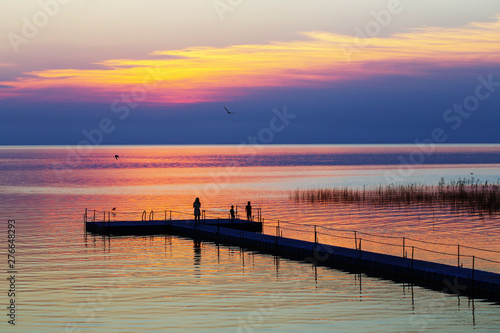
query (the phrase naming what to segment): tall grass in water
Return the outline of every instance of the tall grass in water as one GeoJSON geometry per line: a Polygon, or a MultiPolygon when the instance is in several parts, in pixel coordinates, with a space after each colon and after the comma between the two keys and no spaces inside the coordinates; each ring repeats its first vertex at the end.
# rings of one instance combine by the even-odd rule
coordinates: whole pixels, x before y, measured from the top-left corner
{"type": "Polygon", "coordinates": [[[500,211],[500,182],[489,184],[487,182],[481,183],[473,178],[469,179],[461,179],[447,183],[446,184],[443,177],[437,186],[432,186],[419,184],[399,185],[381,185],[373,187],[364,187],[361,189],[345,187],[339,188],[326,188],[318,189],[296,190],[290,194],[290,198],[298,202],[321,203],[333,202],[336,203],[364,203],[376,205],[387,205],[436,204],[447,205],[454,209],[466,209],[473,213],[478,212],[482,213],[487,212],[491,214],[500,211]]]}

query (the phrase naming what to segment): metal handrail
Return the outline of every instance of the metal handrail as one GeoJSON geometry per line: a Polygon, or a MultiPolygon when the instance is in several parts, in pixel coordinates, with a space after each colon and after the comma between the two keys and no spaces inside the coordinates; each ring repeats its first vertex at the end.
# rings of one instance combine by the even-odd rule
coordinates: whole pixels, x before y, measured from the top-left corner
{"type": "MultiPolygon", "coordinates": [[[[271,221],[277,223],[276,230],[276,235],[282,238],[282,229],[288,230],[304,234],[311,232],[307,230],[299,230],[303,228],[314,227],[314,236],[315,242],[318,242],[318,235],[322,235],[330,237],[346,239],[354,239],[356,250],[360,250],[358,246],[359,235],[365,235],[385,239],[395,239],[402,240],[402,243],[394,244],[372,240],[364,238],[365,242],[374,243],[389,246],[402,247],[403,258],[406,257],[406,249],[412,248],[412,252],[416,249],[427,252],[457,257],[457,266],[462,268],[461,258],[475,258],[489,262],[496,263],[500,263],[500,261],[475,256],[461,253],[460,249],[469,249],[492,253],[500,253],[500,251],[486,249],[463,245],[455,244],[434,242],[405,237],[382,235],[359,231],[307,224],[292,222],[288,221],[268,219],[267,224],[271,221]],[[406,241],[418,242],[426,244],[457,247],[457,253],[453,253],[433,250],[421,247],[407,245],[406,241]],[[333,234],[334,232],[344,232],[353,233],[353,236],[345,236],[333,234]],[[300,229],[284,226],[283,224],[297,227],[301,228],[300,229]],[[318,227],[327,232],[321,232],[316,229],[318,227]]],[[[89,217],[89,209],[85,207],[84,220],[85,223],[92,222],[97,222],[96,215],[99,211],[93,210],[93,215],[89,217]]],[[[167,219],[167,211],[168,213],[168,219],[172,221],[172,213],[187,215],[192,215],[189,213],[171,210],[162,210],[157,212],[164,213],[165,222],[167,219]]],[[[257,215],[257,221],[263,223],[262,213],[261,208],[255,208],[257,215]]],[[[147,215],[147,210],[142,210],[141,221],[146,221],[147,215]]],[[[149,221],[153,221],[155,211],[151,210],[148,217],[149,221]]],[[[202,220],[206,221],[206,210],[202,210],[202,220]]],[[[130,212],[124,211],[119,214],[137,214],[134,212],[130,212]]],[[[106,211],[103,211],[103,221],[106,222],[106,211]]],[[[111,213],[108,210],[108,222],[110,222],[111,213]]],[[[220,212],[226,210],[216,210],[220,212]]],[[[207,210],[210,211],[217,211],[215,210],[207,210]]]]}
{"type": "MultiPolygon", "coordinates": [[[[457,244],[443,243],[424,241],[412,238],[383,235],[378,235],[370,233],[344,229],[306,224],[296,223],[288,221],[268,219],[267,221],[275,222],[277,230],[285,229],[297,232],[303,234],[309,234],[313,232],[315,241],[317,242],[317,235],[320,234],[330,237],[348,239],[354,239],[356,246],[356,250],[359,250],[358,246],[359,234],[386,239],[397,239],[402,240],[402,243],[394,244],[363,238],[365,242],[374,243],[389,246],[402,247],[402,253],[404,258],[406,258],[406,249],[412,248],[412,252],[415,249],[421,250],[427,252],[457,257],[457,267],[463,267],[463,262],[462,264],[460,258],[475,258],[486,261],[496,263],[500,263],[500,261],[498,261],[461,253],[460,248],[465,248],[492,253],[500,253],[500,251],[485,249],[457,244]],[[406,241],[413,241],[436,245],[457,247],[457,253],[454,253],[432,250],[420,247],[406,245],[406,241]],[[334,233],[319,232],[315,229],[318,227],[329,231],[352,232],[354,236],[348,237],[332,234],[334,233]],[[315,231],[302,230],[283,226],[283,224],[289,224],[296,227],[313,227],[315,231]]],[[[279,235],[282,231],[277,231],[279,235]]]]}

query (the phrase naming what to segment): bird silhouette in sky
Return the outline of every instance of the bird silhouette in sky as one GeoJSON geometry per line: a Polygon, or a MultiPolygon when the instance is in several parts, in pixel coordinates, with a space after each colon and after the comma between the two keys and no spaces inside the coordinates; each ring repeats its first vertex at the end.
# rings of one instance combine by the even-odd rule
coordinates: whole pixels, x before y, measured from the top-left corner
{"type": "Polygon", "coordinates": [[[112,208],[112,211],[115,211],[116,209],[116,207],[112,208]]]}
{"type": "Polygon", "coordinates": [[[119,157],[119,155],[115,155],[115,159],[118,159],[119,157]]]}
{"type": "Polygon", "coordinates": [[[225,107],[224,108],[227,112],[229,114],[235,114],[237,113],[231,112],[225,107]]]}

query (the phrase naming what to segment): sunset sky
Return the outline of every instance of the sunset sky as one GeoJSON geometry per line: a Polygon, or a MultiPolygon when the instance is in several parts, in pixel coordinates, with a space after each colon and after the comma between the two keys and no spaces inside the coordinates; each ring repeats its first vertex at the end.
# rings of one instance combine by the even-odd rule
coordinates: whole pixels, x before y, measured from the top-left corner
{"type": "Polygon", "coordinates": [[[334,0],[182,0],[37,0],[9,1],[0,3],[0,129],[0,145],[37,144],[75,145],[84,140],[106,144],[239,144],[253,137],[260,143],[412,143],[435,139],[435,130],[439,128],[441,143],[500,143],[500,2],[496,0],[360,0],[356,1],[334,0]],[[228,116],[224,107],[235,113],[228,116]]]}

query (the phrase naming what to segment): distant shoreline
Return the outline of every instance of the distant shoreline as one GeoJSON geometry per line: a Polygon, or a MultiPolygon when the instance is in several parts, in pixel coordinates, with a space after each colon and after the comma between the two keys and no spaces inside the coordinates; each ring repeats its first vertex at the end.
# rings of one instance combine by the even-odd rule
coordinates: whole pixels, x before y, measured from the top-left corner
{"type": "MultiPolygon", "coordinates": [[[[312,147],[353,148],[365,148],[374,147],[389,148],[418,147],[418,144],[412,143],[373,143],[361,144],[357,143],[347,144],[331,144],[327,143],[309,144],[260,144],[257,146],[264,148],[289,147],[291,148],[295,147],[300,148],[312,147]]],[[[246,146],[251,147],[254,145],[248,144],[108,144],[104,145],[94,145],[93,148],[133,147],[141,147],[145,148],[150,147],[170,147],[174,148],[179,147],[237,147],[246,146]]],[[[15,148],[19,149],[26,148],[39,148],[64,149],[68,147],[77,147],[77,144],[56,144],[52,145],[48,144],[35,144],[25,145],[21,144],[17,145],[4,145],[0,144],[0,149],[6,149],[15,148]]],[[[448,143],[444,144],[435,144],[436,148],[445,147],[500,147],[500,143],[448,143]]]]}

